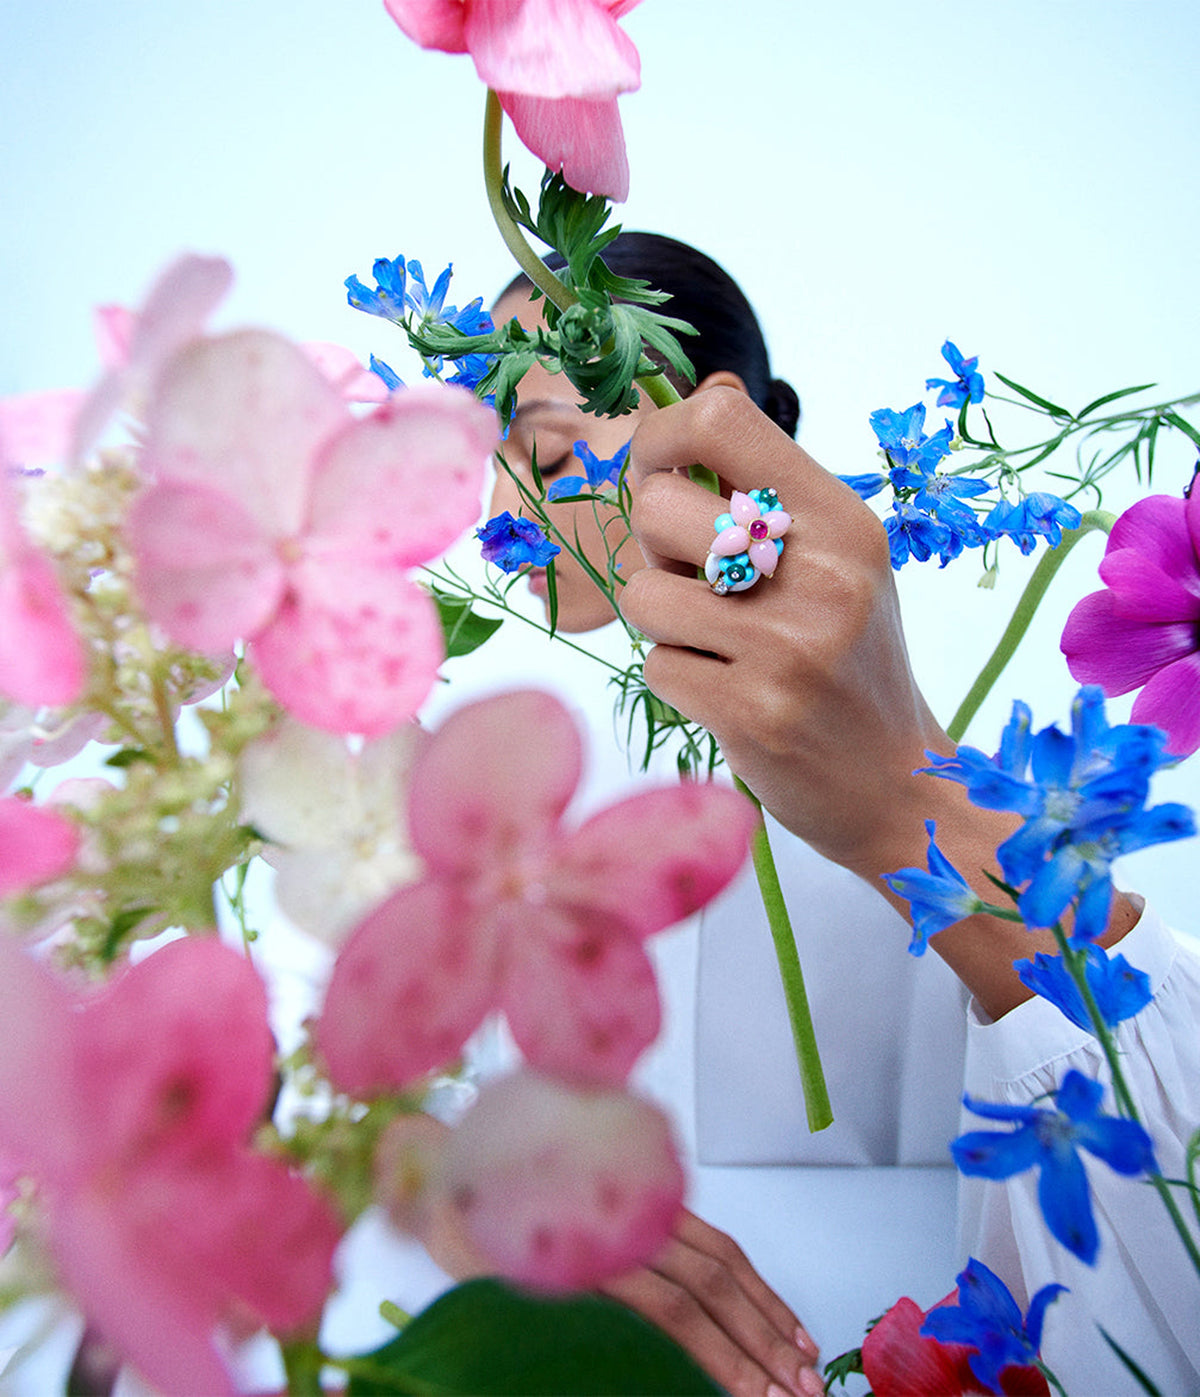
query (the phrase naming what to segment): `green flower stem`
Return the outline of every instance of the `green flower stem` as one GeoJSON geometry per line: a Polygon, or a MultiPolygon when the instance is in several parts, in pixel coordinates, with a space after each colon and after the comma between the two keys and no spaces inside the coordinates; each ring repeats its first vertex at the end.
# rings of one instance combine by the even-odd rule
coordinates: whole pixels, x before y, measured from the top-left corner
{"type": "Polygon", "coordinates": [[[1095,510],[1083,514],[1079,528],[1065,531],[1058,547],[1046,551],[1037,565],[998,644],[968,692],[947,728],[947,734],[954,743],[959,742],[979,708],[1009,661],[1027,630],[1045,593],[1057,572],[1076,543],[1091,531],[1101,530],[1107,534],[1115,521],[1115,516],[1107,511],[1095,510]]]}
{"type": "MultiPolygon", "coordinates": [[[[1091,1022],[1091,1030],[1099,1043],[1110,1069],[1114,1096],[1123,1115],[1140,1124],[1140,1117],[1135,1100],[1128,1086],[1121,1067],[1121,1054],[1111,1030],[1100,1011],[1086,975],[1086,953],[1084,949],[1073,949],[1061,925],[1056,923],[1053,932],[1062,958],[1082,998],[1091,1022]]],[[[1185,1220],[1177,1204],[1169,1182],[1159,1173],[1149,1174],[1149,1180],[1156,1190],[1195,1270],[1200,1276],[1200,1246],[1185,1220]]]]}
{"type": "Polygon", "coordinates": [[[286,1390],[290,1397],[325,1397],[321,1381],[321,1371],[324,1364],[324,1357],[316,1343],[309,1340],[298,1340],[280,1344],[286,1379],[286,1390]]]}
{"type": "Polygon", "coordinates": [[[812,1133],[833,1124],[833,1115],[818,1048],[796,943],[780,884],[767,830],[761,815],[761,804],[740,779],[735,777],[736,787],[752,801],[759,812],[759,821],[752,840],[752,857],[777,956],[804,1094],[808,1127],[812,1133]]]}

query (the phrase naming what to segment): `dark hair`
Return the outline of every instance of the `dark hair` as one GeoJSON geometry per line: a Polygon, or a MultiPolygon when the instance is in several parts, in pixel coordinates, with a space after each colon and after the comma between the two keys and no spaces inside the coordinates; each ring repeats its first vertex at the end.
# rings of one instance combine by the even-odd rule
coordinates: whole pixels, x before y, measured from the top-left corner
{"type": "MultiPolygon", "coordinates": [[[[775,423],[794,438],[799,423],[800,405],[796,392],[786,381],[772,377],[766,345],[755,313],[740,287],[714,260],[686,243],[658,234],[630,231],[619,234],[601,255],[610,269],[619,275],[641,278],[673,298],[662,307],[664,313],[686,320],[696,328],[698,335],[682,337],[683,347],[695,366],[697,383],[720,369],[737,374],[744,382],[750,397],[775,423]]],[[[502,296],[532,283],[521,273],[502,291],[502,296]]],[[[554,253],[545,260],[553,268],[562,267],[562,259],[554,253]]],[[[683,392],[687,388],[670,375],[683,392]]]]}

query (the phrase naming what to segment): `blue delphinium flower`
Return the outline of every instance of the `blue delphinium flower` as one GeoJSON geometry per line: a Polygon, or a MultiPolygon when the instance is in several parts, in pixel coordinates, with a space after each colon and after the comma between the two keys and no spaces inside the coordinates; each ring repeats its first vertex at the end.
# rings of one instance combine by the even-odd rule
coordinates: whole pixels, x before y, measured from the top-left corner
{"type": "Polygon", "coordinates": [[[452,264],[448,265],[438,276],[431,291],[427,286],[421,263],[413,258],[407,265],[410,287],[406,296],[407,303],[425,327],[436,325],[453,327],[466,335],[489,333],[494,327],[491,315],[482,310],[482,298],[478,297],[460,310],[454,306],[445,306],[445,300],[452,274],[452,264]]]}
{"type": "Polygon", "coordinates": [[[985,541],[986,536],[973,509],[962,501],[986,493],[990,488],[989,482],[975,478],[942,474],[936,474],[923,479],[912,500],[914,506],[935,516],[959,537],[959,550],[963,546],[977,546],[985,541]]]}
{"type": "Polygon", "coordinates": [[[855,475],[842,475],[838,478],[857,492],[862,499],[866,500],[872,498],[887,486],[890,482],[888,473],[872,472],[855,475]]]}
{"type": "Polygon", "coordinates": [[[1126,1177],[1157,1170],[1150,1137],[1139,1123],[1100,1112],[1103,1086],[1072,1069],[1067,1072],[1055,1097],[1055,1111],[1032,1106],[986,1103],[964,1095],[966,1108],[985,1118],[1015,1123],[1014,1131],[970,1131],[951,1143],[951,1152],[959,1169],[964,1175],[1003,1180],[1031,1168],[1039,1168],[1038,1200],[1047,1228],[1062,1245],[1089,1265],[1094,1264],[1099,1243],[1086,1174],[1078,1152],[1082,1148],[1126,1177]]]}
{"type": "Polygon", "coordinates": [[[553,482],[547,489],[547,498],[553,500],[590,491],[598,491],[607,484],[615,485],[628,458],[631,443],[626,443],[608,460],[599,459],[584,440],[574,442],[573,453],[585,468],[586,477],[578,476],[563,477],[553,482]]]}
{"type": "Polygon", "coordinates": [[[977,372],[978,356],[966,359],[952,342],[947,339],[942,346],[942,356],[956,376],[954,380],[931,378],[926,380],[926,390],[937,387],[942,390],[937,399],[937,405],[960,408],[967,402],[980,403],[984,395],[984,385],[982,375],[977,372]]]}
{"type": "MultiPolygon", "coordinates": [[[[1110,1028],[1138,1014],[1153,998],[1150,981],[1146,973],[1131,966],[1122,954],[1110,957],[1100,946],[1088,945],[1086,949],[1085,977],[1103,1021],[1110,1028]]],[[[1092,1025],[1082,994],[1067,969],[1062,956],[1037,953],[1032,960],[1016,961],[1014,966],[1022,982],[1040,996],[1051,1002],[1074,1024],[1090,1032],[1092,1025]]]]}
{"type": "Polygon", "coordinates": [[[514,518],[509,511],[504,511],[475,532],[481,543],[481,553],[485,561],[495,564],[507,573],[517,572],[524,565],[543,567],[562,550],[559,546],[548,540],[540,526],[534,521],[523,517],[514,518]]]}
{"type": "Polygon", "coordinates": [[[391,392],[404,386],[403,382],[390,366],[372,354],[369,363],[369,370],[379,376],[391,392]]]}
{"type": "Polygon", "coordinates": [[[882,408],[870,414],[870,423],[892,467],[907,467],[918,478],[898,477],[893,474],[893,485],[918,484],[920,476],[932,475],[937,464],[949,454],[953,431],[949,423],[931,437],[924,432],[925,410],[924,404],[919,403],[902,412],[882,408]]]}
{"type": "Polygon", "coordinates": [[[1073,701],[1070,737],[1052,725],[1031,738],[1029,707],[1017,702],[995,758],[970,747],[959,747],[952,758],[929,752],[930,773],[965,785],[970,800],[983,808],[1014,811],[1024,816],[1024,824],[996,850],[1006,880],[1014,886],[1027,885],[1019,894],[1018,908],[1029,926],[1053,927],[1073,899],[1077,900],[1073,937],[1077,942],[1094,940],[1106,927],[1111,900],[1110,867],[1117,855],[1194,834],[1196,825],[1188,808],[1173,802],[1146,809],[1150,776],[1167,762],[1164,733],[1148,725],[1108,725],[1099,688],[1083,687],[1073,701]]]}
{"type": "Polygon", "coordinates": [[[911,954],[919,956],[924,953],[929,937],[983,908],[984,904],[937,847],[935,841],[935,823],[928,819],[925,824],[929,839],[927,859],[928,871],[915,867],[909,867],[881,876],[891,890],[910,902],[913,922],[913,933],[908,949],[911,954]]]}
{"type": "Polygon", "coordinates": [[[1000,1374],[1008,1365],[1027,1366],[1037,1362],[1046,1308],[1067,1288],[1052,1282],[1036,1292],[1024,1319],[1014,1298],[999,1277],[976,1258],[970,1258],[966,1268],[958,1276],[958,1306],[940,1305],[930,1311],[921,1327],[921,1334],[947,1344],[962,1344],[978,1350],[967,1361],[976,1378],[993,1393],[1001,1394],[1000,1374]]]}
{"type": "Polygon", "coordinates": [[[893,568],[898,569],[911,557],[919,561],[926,561],[936,552],[942,556],[944,564],[954,556],[956,535],[950,528],[933,517],[904,501],[896,500],[893,506],[893,513],[884,520],[893,568]]]}
{"type": "Polygon", "coordinates": [[[375,260],[372,270],[377,285],[374,290],[366,287],[355,274],[345,280],[348,302],[353,308],[402,324],[405,318],[408,296],[406,286],[406,271],[404,259],[400,256],[394,259],[379,258],[375,260]]]}
{"type": "Polygon", "coordinates": [[[1046,537],[1051,547],[1057,547],[1061,540],[1062,528],[1077,528],[1081,521],[1080,512],[1071,504],[1048,492],[1033,492],[1015,504],[1004,501],[997,503],[984,521],[983,528],[992,537],[1011,537],[1024,555],[1029,554],[1036,545],[1037,537],[1046,537]]]}
{"type": "MultiPolygon", "coordinates": [[[[445,381],[451,384],[464,387],[473,392],[490,370],[497,357],[496,355],[477,353],[470,353],[452,361],[456,372],[445,381]]],[[[482,399],[494,406],[495,394],[482,399]]]]}

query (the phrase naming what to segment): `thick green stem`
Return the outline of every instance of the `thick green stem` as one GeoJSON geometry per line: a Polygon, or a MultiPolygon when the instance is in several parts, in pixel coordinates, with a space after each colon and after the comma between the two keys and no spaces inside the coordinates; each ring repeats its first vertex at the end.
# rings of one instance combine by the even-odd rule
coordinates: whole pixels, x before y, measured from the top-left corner
{"type": "Polygon", "coordinates": [[[834,1120],[818,1048],[796,944],[759,802],[740,779],[735,778],[736,786],[758,807],[760,818],[752,841],[752,857],[776,952],[804,1094],[808,1127],[813,1132],[827,1128],[834,1120]]]}
{"type": "Polygon", "coordinates": [[[320,1375],[325,1359],[316,1343],[304,1339],[281,1344],[281,1351],[287,1382],[286,1390],[290,1397],[325,1397],[320,1375]]]}
{"type": "Polygon", "coordinates": [[[1085,513],[1077,529],[1065,531],[1058,547],[1047,551],[1037,565],[999,642],[965,697],[947,728],[947,735],[956,743],[960,741],[971,721],[1015,651],[1026,632],[1047,589],[1067,556],[1078,541],[1092,531],[1100,530],[1108,534],[1116,518],[1110,512],[1096,510],[1085,513]]]}

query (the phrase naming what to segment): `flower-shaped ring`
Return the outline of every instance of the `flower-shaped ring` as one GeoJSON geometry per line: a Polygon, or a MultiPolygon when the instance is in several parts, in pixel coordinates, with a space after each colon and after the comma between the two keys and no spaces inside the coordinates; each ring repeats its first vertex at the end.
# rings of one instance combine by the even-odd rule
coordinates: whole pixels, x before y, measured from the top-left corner
{"type": "Polygon", "coordinates": [[[745,492],[733,491],[729,511],[718,516],[713,524],[717,534],[705,562],[705,576],[712,590],[719,595],[748,590],[763,576],[772,576],[783,549],[783,536],[791,525],[791,516],[780,507],[778,495],[774,489],[765,487],[745,492]]]}

